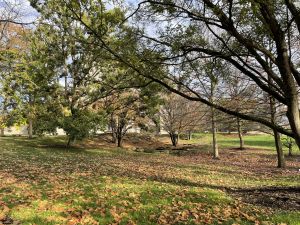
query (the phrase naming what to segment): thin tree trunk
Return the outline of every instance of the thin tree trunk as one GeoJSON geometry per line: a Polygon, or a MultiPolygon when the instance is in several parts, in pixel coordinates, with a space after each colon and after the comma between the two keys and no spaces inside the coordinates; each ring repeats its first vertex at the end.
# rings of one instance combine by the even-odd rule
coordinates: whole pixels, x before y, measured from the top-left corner
{"type": "Polygon", "coordinates": [[[188,140],[192,140],[192,132],[190,131],[188,131],[188,140]]]}
{"type": "Polygon", "coordinates": [[[280,134],[277,130],[274,129],[273,131],[274,135],[276,149],[277,153],[277,157],[278,161],[277,166],[279,168],[285,168],[285,161],[282,145],[280,134]]]}
{"type": "MultiPolygon", "coordinates": [[[[285,166],[285,161],[283,151],[282,144],[280,136],[280,133],[275,129],[273,129],[274,138],[277,155],[277,167],[280,168],[284,168],[285,166]]],[[[275,100],[271,95],[270,98],[270,111],[271,119],[272,123],[275,123],[276,119],[276,115],[275,100]]]]}
{"type": "Polygon", "coordinates": [[[69,148],[71,144],[72,140],[71,141],[71,137],[68,137],[68,139],[67,146],[65,147],[69,148]]]}
{"type": "MultiPolygon", "coordinates": [[[[213,158],[215,159],[219,159],[219,153],[217,141],[216,128],[215,113],[215,109],[214,107],[210,107],[211,109],[211,124],[213,140],[212,146],[213,148],[213,158]]],[[[216,83],[212,82],[214,81],[212,80],[211,79],[210,98],[211,103],[214,103],[214,92],[216,83]]]]}
{"type": "Polygon", "coordinates": [[[211,109],[211,119],[212,117],[211,121],[212,131],[213,141],[212,146],[213,144],[213,158],[215,159],[219,159],[219,153],[217,141],[216,127],[215,116],[215,110],[212,106],[211,109]]]}
{"type": "Polygon", "coordinates": [[[237,118],[237,128],[239,137],[240,145],[239,149],[242,150],[244,149],[244,141],[241,127],[241,123],[240,118],[237,118]]]}
{"type": "Polygon", "coordinates": [[[1,128],[0,131],[0,136],[3,137],[5,136],[4,129],[5,128],[1,128]]]}
{"type": "MultiPolygon", "coordinates": [[[[276,129],[273,129],[274,138],[277,155],[277,167],[280,168],[284,168],[285,166],[285,162],[282,145],[281,141],[280,134],[276,129]]],[[[269,95],[270,110],[271,120],[271,121],[274,125],[276,121],[276,112],[275,99],[273,96],[269,95]]],[[[268,77],[269,85],[271,86],[273,82],[272,81],[272,80],[269,75],[268,77]]]]}
{"type": "Polygon", "coordinates": [[[290,156],[294,155],[292,153],[292,151],[293,146],[292,139],[288,139],[288,153],[289,151],[288,155],[290,156]]]}
{"type": "Polygon", "coordinates": [[[155,126],[155,134],[156,136],[160,135],[161,131],[161,127],[160,120],[159,118],[153,118],[152,121],[154,122],[155,126]]]}

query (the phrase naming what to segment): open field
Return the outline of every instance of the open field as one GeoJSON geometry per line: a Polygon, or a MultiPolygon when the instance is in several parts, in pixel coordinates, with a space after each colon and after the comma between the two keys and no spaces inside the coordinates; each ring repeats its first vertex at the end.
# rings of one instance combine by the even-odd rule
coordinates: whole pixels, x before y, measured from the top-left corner
{"type": "MultiPolygon", "coordinates": [[[[183,156],[179,156],[162,153],[145,153],[115,148],[102,139],[98,139],[77,143],[74,148],[67,149],[63,148],[65,141],[63,137],[36,138],[31,140],[21,137],[6,137],[0,139],[0,222],[8,224],[266,224],[300,224],[300,159],[298,150],[296,156],[287,158],[287,169],[276,169],[276,158],[271,136],[245,136],[246,151],[235,150],[238,145],[238,139],[234,136],[219,136],[221,161],[211,159],[208,135],[199,134],[191,141],[181,141],[182,144],[199,144],[198,151],[183,156]]],[[[167,145],[168,138],[162,138],[144,143],[135,142],[129,137],[129,141],[125,143],[125,147],[138,146],[155,146],[167,145]]]]}

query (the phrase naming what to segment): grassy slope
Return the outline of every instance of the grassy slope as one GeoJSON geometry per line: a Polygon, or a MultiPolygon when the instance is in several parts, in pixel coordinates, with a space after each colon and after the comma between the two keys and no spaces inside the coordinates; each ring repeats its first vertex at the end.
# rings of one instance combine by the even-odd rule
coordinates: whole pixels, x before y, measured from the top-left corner
{"type": "MultiPolygon", "coordinates": [[[[126,224],[224,224],[252,224],[256,223],[273,224],[284,222],[290,224],[299,224],[300,212],[273,212],[261,207],[245,204],[232,198],[222,191],[222,187],[255,187],[267,185],[274,185],[295,186],[300,184],[300,176],[275,174],[271,177],[259,177],[254,173],[241,173],[236,166],[208,163],[197,163],[176,156],[161,154],[151,154],[128,152],[122,150],[94,149],[73,149],[67,150],[56,147],[45,147],[45,144],[62,142],[65,140],[50,138],[28,140],[24,138],[0,138],[0,220],[2,210],[6,204],[10,209],[9,215],[23,224],[109,224],[113,223],[126,224]]],[[[272,145],[266,137],[247,137],[246,146],[253,142],[253,146],[272,149],[272,145]]],[[[238,144],[235,139],[220,137],[221,146],[229,146],[238,144]]],[[[209,143],[209,139],[206,135],[196,142],[209,143]]]]}

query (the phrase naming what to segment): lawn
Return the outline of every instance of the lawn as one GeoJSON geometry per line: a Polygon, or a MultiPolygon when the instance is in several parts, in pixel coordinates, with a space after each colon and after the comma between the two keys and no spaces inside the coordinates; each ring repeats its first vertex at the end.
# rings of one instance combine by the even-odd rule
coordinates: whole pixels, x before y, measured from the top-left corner
{"type": "Polygon", "coordinates": [[[209,151],[209,138],[206,134],[195,137],[190,143],[201,143],[199,151],[189,155],[179,156],[162,153],[145,153],[97,145],[97,140],[93,140],[94,145],[86,145],[87,142],[79,143],[73,148],[67,149],[63,148],[64,138],[51,137],[30,139],[23,137],[5,137],[0,139],[0,222],[10,224],[136,224],[279,224],[283,223],[293,225],[300,224],[299,200],[300,168],[299,155],[287,159],[287,168],[283,170],[276,168],[276,156],[269,137],[253,136],[246,137],[245,145],[255,147],[245,151],[233,150],[229,147],[236,147],[238,143],[235,137],[223,136],[219,137],[221,149],[221,160],[212,160],[209,151]]]}
{"type": "MultiPolygon", "coordinates": [[[[246,147],[257,148],[267,149],[275,151],[275,147],[274,138],[272,135],[262,134],[260,135],[244,135],[243,137],[245,144],[246,147]]],[[[233,148],[235,147],[239,147],[239,139],[237,134],[218,134],[217,137],[218,142],[220,147],[224,147],[222,148],[229,147],[233,148]]],[[[205,144],[207,144],[211,143],[211,135],[209,134],[197,133],[192,135],[196,138],[192,141],[197,142],[201,141],[205,144]]],[[[285,146],[286,142],[286,138],[282,137],[282,141],[285,152],[289,149],[285,146]]],[[[294,143],[293,148],[293,152],[294,150],[297,155],[297,147],[294,143]]]]}

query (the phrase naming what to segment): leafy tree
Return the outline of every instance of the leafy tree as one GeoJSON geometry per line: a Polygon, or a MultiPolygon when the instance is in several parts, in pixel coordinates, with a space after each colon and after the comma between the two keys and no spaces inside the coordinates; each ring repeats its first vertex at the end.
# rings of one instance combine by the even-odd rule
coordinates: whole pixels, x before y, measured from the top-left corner
{"type": "MultiPolygon", "coordinates": [[[[47,71],[45,77],[49,79],[45,84],[50,86],[42,89],[51,89],[50,98],[55,100],[62,110],[69,112],[60,114],[58,121],[51,125],[57,124],[66,131],[69,137],[68,146],[73,140],[88,136],[93,127],[92,124],[98,127],[93,118],[96,118],[95,112],[88,107],[99,99],[107,96],[109,91],[102,88],[103,77],[105,72],[105,68],[110,65],[105,61],[109,60],[104,52],[100,48],[94,50],[91,43],[95,42],[94,38],[83,26],[76,22],[67,9],[69,4],[73,5],[76,12],[81,13],[88,20],[82,8],[78,8],[76,3],[68,2],[46,1],[42,3],[32,2],[41,14],[40,24],[35,34],[41,38],[42,57],[46,58],[46,63],[42,59],[38,60],[42,65],[42,61],[47,66],[43,68],[47,71]],[[85,113],[90,116],[84,116],[85,113]],[[87,123],[84,129],[84,123],[87,123]]],[[[87,9],[96,12],[99,7],[104,10],[96,15],[104,17],[100,19],[101,25],[94,21],[92,21],[99,25],[98,29],[102,31],[106,30],[102,37],[109,37],[113,31],[114,15],[111,15],[112,11],[106,11],[102,3],[95,1],[87,1],[86,4],[87,9]]],[[[45,94],[43,100],[49,99],[45,94]]],[[[40,115],[40,119],[46,115],[40,115]]]]}
{"type": "Polygon", "coordinates": [[[80,140],[84,138],[89,137],[92,133],[94,128],[96,127],[98,128],[103,126],[103,119],[102,115],[91,111],[91,110],[86,109],[82,109],[80,110],[76,110],[72,112],[72,114],[67,115],[63,117],[61,122],[61,126],[65,131],[69,138],[68,140],[67,147],[69,147],[71,143],[75,141],[76,139],[80,140]]]}
{"type": "Polygon", "coordinates": [[[0,45],[1,50],[0,55],[0,65],[1,69],[0,74],[0,121],[1,135],[3,136],[5,127],[11,126],[15,123],[22,123],[22,112],[20,109],[20,104],[22,97],[23,85],[25,77],[24,70],[24,62],[23,58],[25,53],[27,49],[27,45],[26,36],[27,30],[21,26],[10,23],[7,23],[2,31],[0,45]]]}

